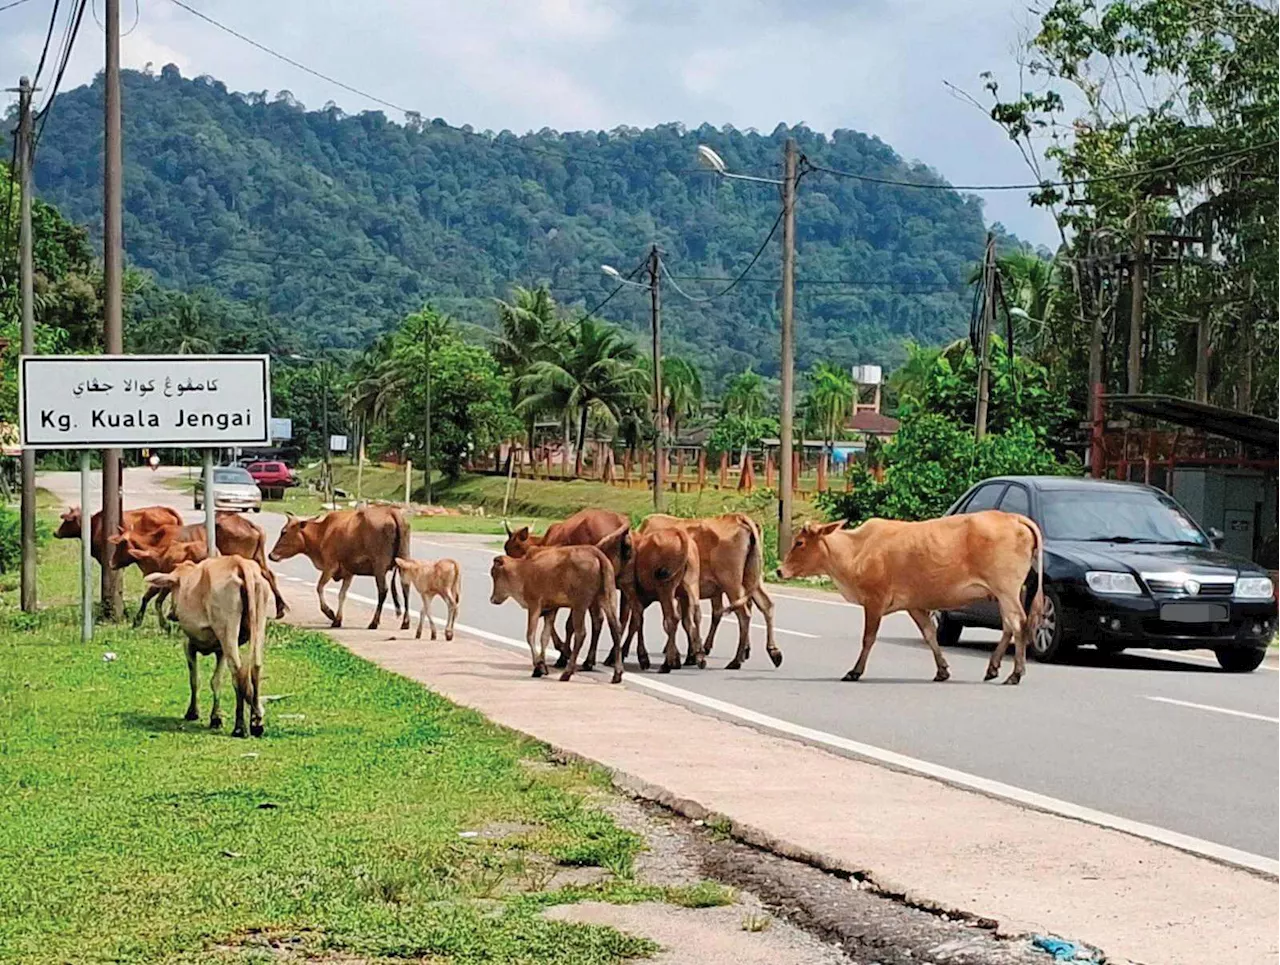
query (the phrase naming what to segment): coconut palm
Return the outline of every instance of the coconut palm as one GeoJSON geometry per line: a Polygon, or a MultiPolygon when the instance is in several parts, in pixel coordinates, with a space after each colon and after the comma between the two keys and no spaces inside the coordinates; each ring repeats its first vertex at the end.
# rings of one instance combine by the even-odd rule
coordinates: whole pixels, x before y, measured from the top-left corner
{"type": "MultiPolygon", "coordinates": [[[[509,301],[496,300],[498,315],[498,330],[492,337],[492,354],[511,377],[513,403],[520,407],[523,381],[535,362],[554,359],[564,339],[565,325],[560,321],[556,304],[548,289],[542,286],[532,290],[516,286],[509,301]]],[[[535,420],[539,416],[556,410],[538,410],[531,406],[525,406],[521,409],[525,422],[527,447],[532,451],[535,420]]]]}
{"type": "MultiPolygon", "coordinates": [[[[679,356],[664,355],[662,362],[662,377],[663,413],[667,430],[673,440],[678,438],[681,425],[701,412],[704,391],[700,371],[695,364],[679,356]]],[[[638,363],[650,388],[650,404],[652,401],[652,364],[650,358],[643,358],[638,363]]]]}
{"type": "Polygon", "coordinates": [[[747,419],[756,419],[763,415],[769,400],[765,382],[762,376],[749,368],[729,379],[722,402],[723,413],[747,419]]]}
{"type": "Polygon", "coordinates": [[[809,388],[805,400],[807,413],[814,426],[821,434],[825,445],[829,448],[839,434],[857,399],[857,388],[849,371],[832,366],[825,362],[817,362],[808,373],[809,388]]]}
{"type": "Polygon", "coordinates": [[[563,342],[555,347],[555,357],[534,360],[520,382],[517,412],[527,418],[530,413],[556,411],[578,420],[575,473],[581,475],[584,443],[589,415],[593,415],[605,425],[616,426],[627,411],[645,403],[645,376],[637,361],[636,347],[615,325],[587,317],[566,330],[563,342]]]}

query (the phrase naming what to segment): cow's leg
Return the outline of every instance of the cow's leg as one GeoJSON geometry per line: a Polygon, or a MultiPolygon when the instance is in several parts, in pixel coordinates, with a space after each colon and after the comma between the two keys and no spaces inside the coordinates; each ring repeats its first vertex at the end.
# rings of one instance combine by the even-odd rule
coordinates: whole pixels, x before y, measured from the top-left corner
{"type": "Polygon", "coordinates": [[[403,612],[400,627],[402,631],[410,628],[410,591],[409,584],[396,566],[393,559],[390,574],[390,589],[396,614],[401,615],[400,602],[397,595],[397,576],[399,572],[401,588],[403,592],[403,612]]]}
{"type": "MultiPolygon", "coordinates": [[[[419,618],[415,634],[415,639],[421,640],[424,622],[429,618],[429,602],[425,593],[419,590],[420,608],[419,618]]],[[[435,638],[434,624],[432,624],[432,639],[435,638]]]]}
{"type": "Polygon", "coordinates": [[[726,665],[725,669],[730,670],[740,669],[742,665],[750,656],[750,615],[751,609],[750,598],[743,587],[728,588],[729,607],[737,618],[739,626],[739,635],[738,648],[733,659],[726,665]]]}
{"type": "MultiPolygon", "coordinates": [[[[367,629],[373,630],[379,627],[382,612],[387,594],[387,581],[385,573],[374,573],[375,582],[377,589],[377,603],[374,615],[367,629]]],[[[344,583],[343,588],[340,594],[339,615],[343,610],[343,602],[347,589],[350,584],[350,577],[344,583]]],[[[394,587],[394,577],[392,583],[394,587]]]]}
{"type": "Polygon", "coordinates": [[[573,615],[571,611],[566,621],[565,634],[562,640],[552,622],[551,629],[551,638],[559,654],[555,665],[556,669],[562,669],[568,665],[570,650],[570,643],[574,630],[573,615]]]}
{"type": "MultiPolygon", "coordinates": [[[[342,625],[345,602],[350,587],[353,580],[353,574],[344,574],[339,592],[337,613],[333,626],[339,629],[342,625]]],[[[380,607],[379,607],[369,628],[376,629],[380,615],[380,607]]]]}
{"type": "Polygon", "coordinates": [[[766,650],[775,667],[779,667],[783,659],[782,653],[775,643],[774,622],[774,604],[762,586],[757,586],[751,593],[752,601],[763,615],[766,628],[766,650]]]}
{"type": "MultiPolygon", "coordinates": [[[[628,629],[624,640],[614,642],[613,646],[604,659],[605,665],[612,665],[618,656],[617,649],[628,647],[630,639],[630,614],[632,605],[631,594],[625,590],[620,592],[621,600],[619,611],[620,624],[628,629]]],[[[622,655],[626,654],[625,648],[622,655]]]]}
{"type": "Polygon", "coordinates": [[[561,681],[569,681],[578,665],[578,657],[587,632],[587,608],[576,608],[571,611],[570,622],[574,628],[573,645],[568,666],[564,670],[560,677],[561,681]]]}
{"type": "Polygon", "coordinates": [[[949,668],[936,637],[936,629],[930,612],[921,610],[909,610],[909,615],[916,624],[933,655],[936,667],[936,674],[934,680],[940,682],[948,680],[950,676],[949,668]]]}
{"type": "Polygon", "coordinates": [[[723,617],[724,605],[724,599],[722,594],[718,592],[710,596],[711,620],[706,637],[703,641],[702,650],[705,655],[711,654],[714,639],[719,625],[723,617]]]}
{"type": "Polygon", "coordinates": [[[685,661],[686,666],[695,665],[700,669],[705,669],[706,663],[700,636],[700,610],[696,596],[681,591],[677,596],[680,618],[687,640],[687,653],[685,661]]]}
{"type": "Polygon", "coordinates": [[[663,628],[666,639],[664,646],[664,659],[658,673],[667,673],[674,669],[679,669],[681,662],[678,646],[676,642],[676,633],[679,623],[675,608],[673,595],[668,588],[663,587],[658,594],[662,615],[663,628]]]}
{"type": "MultiPolygon", "coordinates": [[[[537,639],[538,621],[541,616],[541,611],[536,608],[530,608],[527,612],[526,638],[530,649],[532,666],[533,666],[532,677],[537,678],[547,673],[545,662],[540,655],[537,639]]],[[[552,619],[555,611],[551,611],[545,618],[548,622],[552,619]]]]}
{"type": "Polygon", "coordinates": [[[263,723],[264,717],[264,710],[261,698],[260,678],[262,669],[261,660],[259,659],[253,662],[249,669],[249,675],[251,687],[251,703],[250,732],[253,737],[263,737],[264,729],[263,723]]]}
{"type": "MultiPolygon", "coordinates": [[[[132,622],[132,626],[135,630],[139,628],[144,618],[147,606],[152,598],[160,594],[160,588],[149,585],[141,598],[139,608],[132,622]]],[[[160,605],[158,602],[155,609],[160,616],[161,629],[164,629],[164,622],[163,613],[160,605]]]]}
{"type": "Polygon", "coordinates": [[[864,607],[864,628],[861,652],[855,665],[842,679],[846,681],[856,681],[860,679],[865,670],[869,655],[874,645],[883,613],[880,606],[867,603],[864,607]]]}
{"type": "MultiPolygon", "coordinates": [[[[422,604],[423,612],[426,616],[430,630],[430,639],[434,642],[437,638],[437,632],[433,617],[430,612],[430,606],[434,599],[435,593],[429,597],[425,594],[422,595],[422,604]]],[[[421,617],[418,625],[421,626],[421,617]]]]}
{"type": "Polygon", "coordinates": [[[278,586],[275,576],[267,564],[266,559],[260,548],[254,558],[259,565],[262,572],[270,587],[274,598],[276,609],[275,619],[279,620],[283,619],[287,611],[287,606],[278,586]]]}
{"type": "Polygon", "coordinates": [[[185,654],[188,662],[190,695],[189,704],[184,716],[184,720],[193,721],[199,719],[197,694],[198,682],[198,654],[192,641],[188,640],[185,647],[185,654]]]}
{"type": "Polygon", "coordinates": [[[322,570],[319,577],[316,588],[320,608],[324,616],[330,620],[333,627],[341,627],[340,619],[329,606],[325,598],[325,589],[328,583],[332,581],[335,575],[332,570],[322,570]]]}
{"type": "MultiPolygon", "coordinates": [[[[589,671],[593,670],[596,663],[598,643],[604,624],[603,612],[599,606],[593,606],[587,611],[591,618],[591,638],[586,657],[579,669],[589,671]]],[[[620,641],[615,641],[614,646],[620,645],[620,641]]]]}
{"type": "Polygon", "coordinates": [[[1011,595],[999,594],[997,598],[1002,618],[1002,637],[990,659],[984,679],[989,680],[997,676],[1005,651],[1012,640],[1014,647],[1014,669],[1004,683],[1017,686],[1025,672],[1025,634],[1026,614],[1016,593],[1011,595]]]}
{"type": "Polygon", "coordinates": [[[211,729],[220,729],[223,723],[221,714],[220,697],[225,670],[225,661],[223,653],[220,648],[215,654],[215,668],[211,680],[212,705],[209,725],[211,729]]]}
{"type": "Polygon", "coordinates": [[[616,612],[613,599],[608,599],[602,602],[598,602],[598,607],[608,621],[616,655],[613,663],[614,673],[610,683],[616,684],[621,682],[623,674],[622,639],[622,628],[616,612]]]}
{"type": "Polygon", "coordinates": [[[455,585],[445,595],[445,599],[447,607],[447,621],[445,631],[445,641],[452,641],[454,637],[456,619],[460,603],[460,595],[455,585]]]}

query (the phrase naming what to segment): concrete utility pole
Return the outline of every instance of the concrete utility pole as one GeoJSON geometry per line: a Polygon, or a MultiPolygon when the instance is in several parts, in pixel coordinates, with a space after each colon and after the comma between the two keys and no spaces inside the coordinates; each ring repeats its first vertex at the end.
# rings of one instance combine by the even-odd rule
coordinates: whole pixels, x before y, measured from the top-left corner
{"type": "Polygon", "coordinates": [[[653,503],[655,512],[663,512],[665,500],[665,477],[666,449],[664,441],[665,420],[662,373],[660,272],[661,264],[659,247],[655,244],[651,248],[649,263],[651,307],[653,390],[654,407],[653,414],[654,445],[653,488],[653,503]]]}
{"type": "Polygon", "coordinates": [[[432,455],[431,451],[432,437],[432,371],[433,341],[430,318],[425,312],[423,316],[424,328],[425,387],[426,395],[424,437],[424,488],[426,505],[430,505],[433,501],[432,484],[432,455]]]}
{"type": "Polygon", "coordinates": [[[1131,273],[1131,310],[1127,362],[1127,394],[1138,394],[1141,389],[1141,369],[1145,284],[1145,266],[1146,232],[1142,211],[1137,213],[1137,236],[1135,243],[1131,273]]]}
{"type": "Polygon", "coordinates": [[[785,145],[783,195],[781,342],[781,396],[778,523],[778,554],[785,555],[792,542],[793,471],[794,328],[793,323],[794,291],[795,215],[798,157],[794,138],[788,138],[785,145]]]}
{"type": "MultiPolygon", "coordinates": [[[[104,278],[104,349],[107,354],[123,354],[122,311],[122,278],[123,256],[122,225],[122,155],[119,42],[119,0],[104,0],[105,61],[103,258],[104,278]]],[[[121,451],[117,449],[103,450],[103,539],[117,532],[120,523],[121,503],[121,451]]],[[[123,616],[122,575],[108,566],[101,566],[101,577],[103,617],[113,622],[123,616]]],[[[89,526],[90,516],[87,506],[83,512],[82,526],[89,526]]],[[[205,500],[210,502],[211,494],[206,491],[205,500]]]]}
{"type": "MultiPolygon", "coordinates": [[[[20,168],[20,228],[21,354],[26,355],[34,354],[33,242],[31,206],[33,152],[32,147],[31,104],[33,89],[28,78],[24,76],[19,81],[19,118],[16,155],[20,168]]],[[[21,455],[21,505],[20,509],[21,569],[20,604],[24,612],[35,612],[37,607],[35,529],[35,451],[25,448],[21,455]]]]}
{"type": "Polygon", "coordinates": [[[996,270],[994,234],[988,233],[985,251],[982,276],[983,298],[979,323],[979,365],[975,422],[975,440],[981,440],[986,434],[988,418],[990,385],[990,334],[994,327],[996,270]]]}
{"type": "MultiPolygon", "coordinates": [[[[1202,308],[1202,316],[1196,323],[1196,353],[1193,388],[1193,399],[1198,402],[1207,403],[1209,399],[1209,383],[1211,348],[1210,337],[1210,304],[1206,302],[1202,308]]],[[[1206,214],[1203,229],[1202,254],[1207,266],[1212,266],[1214,259],[1214,226],[1212,216],[1206,214]]]]}

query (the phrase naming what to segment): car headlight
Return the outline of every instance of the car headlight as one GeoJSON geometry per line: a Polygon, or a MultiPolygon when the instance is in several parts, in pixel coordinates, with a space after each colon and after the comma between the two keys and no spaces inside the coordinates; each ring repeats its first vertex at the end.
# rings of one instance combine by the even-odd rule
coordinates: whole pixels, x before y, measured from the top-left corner
{"type": "Polygon", "coordinates": [[[1270,600],[1274,594],[1274,586],[1271,580],[1265,577],[1241,577],[1236,581],[1235,596],[1240,599],[1263,600],[1270,600]]]}
{"type": "Polygon", "coordinates": [[[1092,591],[1099,594],[1122,595],[1141,595],[1142,591],[1135,577],[1128,573],[1105,571],[1091,571],[1086,573],[1086,583],[1092,591]]]}

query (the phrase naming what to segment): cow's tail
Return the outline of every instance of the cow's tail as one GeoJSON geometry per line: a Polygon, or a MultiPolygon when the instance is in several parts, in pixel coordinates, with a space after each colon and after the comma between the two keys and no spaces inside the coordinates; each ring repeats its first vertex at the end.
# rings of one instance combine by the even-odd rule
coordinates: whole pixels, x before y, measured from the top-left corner
{"type": "Polygon", "coordinates": [[[403,513],[397,510],[392,513],[395,521],[395,532],[393,537],[391,575],[391,592],[397,615],[399,614],[399,603],[396,598],[396,590],[395,586],[396,576],[399,575],[407,621],[410,602],[409,581],[404,569],[397,564],[397,559],[411,559],[411,534],[403,513]]]}
{"type": "Polygon", "coordinates": [[[1028,529],[1032,536],[1032,551],[1037,572],[1037,586],[1029,606],[1026,623],[1026,636],[1028,640],[1034,635],[1044,617],[1044,542],[1041,530],[1034,521],[1022,516],[1021,521],[1028,529]]]}
{"type": "Polygon", "coordinates": [[[745,599],[739,602],[729,601],[731,609],[750,602],[753,589],[761,585],[763,578],[762,540],[759,525],[755,520],[744,514],[735,514],[748,533],[748,549],[744,567],[743,580],[745,599]]]}

